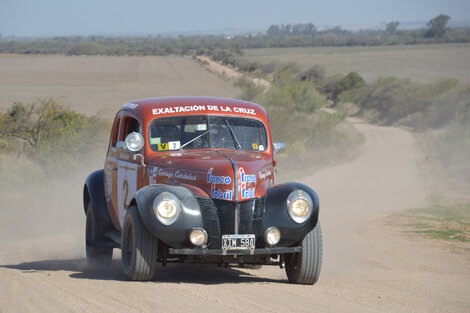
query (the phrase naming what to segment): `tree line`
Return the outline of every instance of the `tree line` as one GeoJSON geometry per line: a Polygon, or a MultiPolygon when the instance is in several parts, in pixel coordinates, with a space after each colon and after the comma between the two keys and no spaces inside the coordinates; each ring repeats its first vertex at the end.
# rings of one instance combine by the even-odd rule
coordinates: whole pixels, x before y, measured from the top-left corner
{"type": "Polygon", "coordinates": [[[120,56],[125,55],[136,56],[177,54],[178,55],[213,55],[216,51],[225,50],[232,54],[242,54],[242,49],[285,47],[343,46],[366,46],[441,43],[470,42],[470,28],[450,28],[446,26],[451,17],[447,15],[441,14],[428,21],[427,28],[414,30],[399,29],[399,21],[388,22],[384,30],[362,30],[355,32],[336,27],[330,29],[320,30],[312,23],[271,25],[264,34],[236,36],[232,37],[221,35],[168,37],[161,36],[133,37],[77,36],[31,39],[14,39],[0,36],[0,53],[37,54],[94,55],[107,55],[120,56]]]}

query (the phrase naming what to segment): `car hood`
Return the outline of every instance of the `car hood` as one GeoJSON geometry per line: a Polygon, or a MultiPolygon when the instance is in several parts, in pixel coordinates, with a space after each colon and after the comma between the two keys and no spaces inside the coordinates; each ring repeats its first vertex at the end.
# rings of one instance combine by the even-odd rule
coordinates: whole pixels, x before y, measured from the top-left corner
{"type": "Polygon", "coordinates": [[[199,195],[227,201],[245,201],[252,198],[264,196],[268,187],[274,183],[274,174],[273,161],[269,154],[255,152],[224,150],[207,150],[203,151],[190,151],[161,153],[148,159],[148,171],[150,183],[159,183],[184,186],[190,189],[195,193],[199,195]]]}

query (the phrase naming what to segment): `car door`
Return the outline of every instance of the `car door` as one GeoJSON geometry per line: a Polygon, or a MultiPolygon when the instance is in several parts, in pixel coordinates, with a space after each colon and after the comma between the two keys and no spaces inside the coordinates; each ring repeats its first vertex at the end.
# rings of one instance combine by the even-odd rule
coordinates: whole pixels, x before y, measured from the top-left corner
{"type": "Polygon", "coordinates": [[[117,143],[116,168],[116,173],[115,188],[113,188],[112,202],[114,210],[114,214],[117,218],[119,222],[119,228],[121,229],[131,200],[138,189],[142,188],[143,176],[143,166],[140,158],[132,159],[132,154],[125,149],[124,141],[127,135],[133,132],[142,133],[141,125],[136,117],[131,115],[123,115],[121,120],[120,131],[117,143]]]}
{"type": "Polygon", "coordinates": [[[115,119],[113,125],[111,132],[110,141],[108,151],[105,161],[104,170],[104,188],[105,196],[108,212],[115,227],[118,228],[120,225],[119,220],[119,216],[116,214],[117,210],[117,206],[114,200],[115,196],[117,193],[117,183],[118,166],[119,154],[116,145],[118,141],[120,130],[121,114],[118,114],[115,119]]]}

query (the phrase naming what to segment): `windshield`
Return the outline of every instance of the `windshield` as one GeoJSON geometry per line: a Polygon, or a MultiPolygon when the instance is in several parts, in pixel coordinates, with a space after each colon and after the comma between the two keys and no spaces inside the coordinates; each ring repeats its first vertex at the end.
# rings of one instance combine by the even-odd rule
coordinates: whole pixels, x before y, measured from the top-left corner
{"type": "Polygon", "coordinates": [[[259,121],[252,119],[232,117],[210,116],[182,116],[178,117],[158,118],[153,120],[150,124],[149,129],[149,140],[150,146],[153,151],[177,150],[184,149],[227,149],[257,151],[265,151],[267,146],[267,140],[266,131],[264,125],[259,121]]]}

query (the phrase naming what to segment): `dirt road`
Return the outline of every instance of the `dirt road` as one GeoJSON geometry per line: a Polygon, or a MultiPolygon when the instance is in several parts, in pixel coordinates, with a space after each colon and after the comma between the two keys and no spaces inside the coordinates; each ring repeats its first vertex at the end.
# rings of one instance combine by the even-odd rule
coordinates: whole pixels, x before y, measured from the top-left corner
{"type": "MultiPolygon", "coordinates": [[[[206,64],[208,69],[213,72],[219,75],[224,76],[230,79],[236,80],[242,77],[243,75],[242,73],[230,67],[226,66],[214,61],[210,58],[206,56],[198,56],[197,59],[202,62],[206,64]]],[[[270,82],[262,78],[251,78],[254,84],[267,88],[271,86],[270,82]]]]}
{"type": "MultiPolygon", "coordinates": [[[[83,235],[85,217],[81,208],[80,195],[70,190],[63,193],[69,204],[61,208],[67,227],[57,235],[39,236],[33,241],[30,236],[21,240],[0,241],[0,312],[185,312],[189,311],[198,312],[468,312],[470,305],[470,261],[468,255],[449,252],[431,243],[403,233],[384,224],[383,219],[391,212],[419,205],[424,199],[425,191],[416,166],[421,159],[412,135],[400,129],[379,127],[355,121],[355,126],[365,135],[366,141],[359,157],[351,163],[324,169],[303,180],[319,192],[321,203],[320,218],[324,235],[324,254],[323,271],[316,286],[300,286],[288,284],[284,271],[278,268],[265,266],[260,270],[245,270],[196,265],[175,265],[159,269],[154,282],[127,282],[120,272],[120,261],[117,257],[111,266],[104,270],[89,268],[84,258],[83,235]]],[[[20,225],[8,221],[15,213],[7,213],[2,222],[2,237],[15,232],[20,225]]],[[[37,221],[52,229],[60,220],[49,221],[47,209],[43,209],[41,215],[46,215],[37,221]]],[[[45,199],[39,197],[29,210],[35,210],[45,199]]],[[[60,203],[53,203],[53,207],[60,207],[60,203]]]]}

